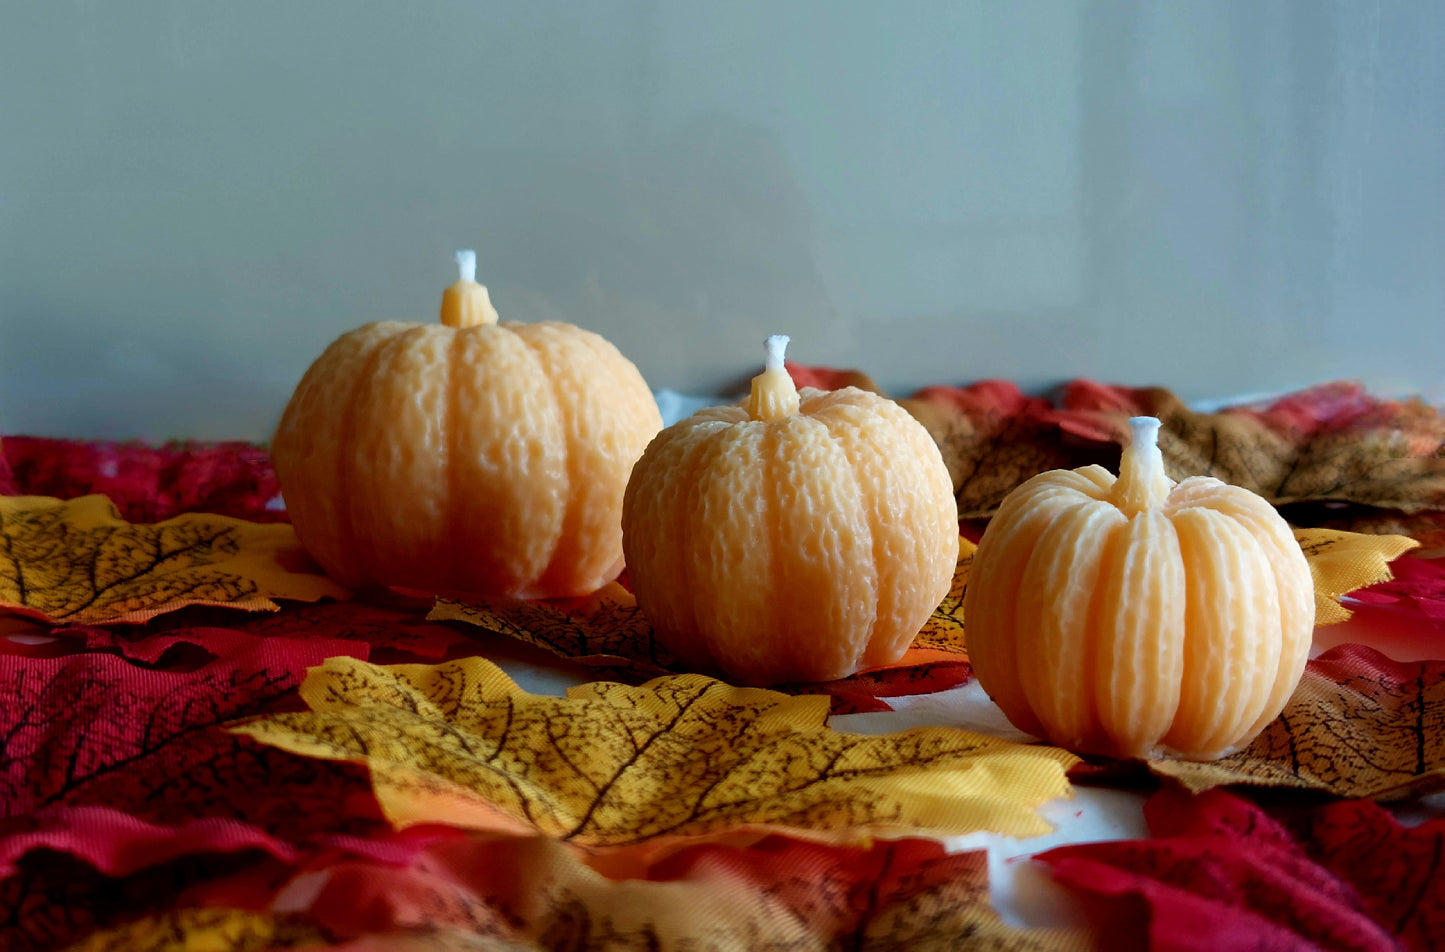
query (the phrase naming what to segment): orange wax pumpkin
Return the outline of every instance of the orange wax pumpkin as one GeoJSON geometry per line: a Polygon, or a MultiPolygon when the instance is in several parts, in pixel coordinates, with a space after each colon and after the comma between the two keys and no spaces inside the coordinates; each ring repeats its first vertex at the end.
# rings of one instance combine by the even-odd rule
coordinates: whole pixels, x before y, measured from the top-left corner
{"type": "Polygon", "coordinates": [[[1133,442],[1124,450],[1118,479],[1099,466],[1046,472],[1025,482],[1006,498],[979,542],[965,597],[965,627],[970,659],[981,685],[1017,727],[1075,751],[1130,757],[1169,755],[1198,760],[1216,759],[1244,746],[1281,711],[1302,675],[1315,621],[1309,566],[1284,519],[1262,497],[1207,476],[1170,481],[1157,445],[1158,419],[1132,418],[1133,442]]]}
{"type": "Polygon", "coordinates": [[[662,422],[651,392],[635,366],[599,335],[565,323],[499,324],[485,288],[473,280],[474,255],[460,253],[461,279],[443,293],[440,324],[373,322],[344,335],[328,347],[302,378],[280,421],[271,449],[289,514],[301,541],[330,575],[349,586],[377,583],[427,591],[522,597],[561,597],[591,592],[615,577],[622,567],[620,504],[631,467],[662,422]]]}
{"type": "Polygon", "coordinates": [[[744,405],[708,408],[664,430],[652,441],[632,472],[623,507],[624,546],[630,579],[641,609],[669,650],[692,668],[720,671],[738,683],[755,684],[836,679],[864,667],[897,661],[949,588],[959,546],[956,510],[947,469],[928,432],[894,401],[852,387],[831,392],[795,388],[782,362],[786,337],[770,337],[768,362],[744,405]]]}

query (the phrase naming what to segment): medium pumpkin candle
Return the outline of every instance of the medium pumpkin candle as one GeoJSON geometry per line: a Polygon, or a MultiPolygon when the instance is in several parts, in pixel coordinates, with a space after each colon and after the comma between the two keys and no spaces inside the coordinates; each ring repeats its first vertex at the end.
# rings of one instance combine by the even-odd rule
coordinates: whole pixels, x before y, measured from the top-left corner
{"type": "Polygon", "coordinates": [[[929,433],[895,402],[855,387],[829,392],[796,388],[784,365],[786,336],[768,338],[765,364],[744,404],[705,409],[659,433],[635,466],[623,501],[623,542],[629,575],[639,606],[667,648],[690,668],[720,672],[742,685],[828,680],[897,660],[948,591],[959,547],[956,510],[947,469],[929,433]]]}
{"type": "Polygon", "coordinates": [[[1131,418],[1132,443],[1123,451],[1118,479],[1100,466],[1046,472],[1028,480],[1007,496],[980,539],[963,604],[969,656],[981,685],[1016,727],[1076,751],[1128,757],[1172,756],[1208,761],[1242,748],[1282,711],[1303,672],[1313,632],[1314,604],[1311,571],[1286,522],[1266,500],[1249,491],[1206,476],[1170,481],[1158,445],[1159,419],[1131,418]]]}
{"type": "Polygon", "coordinates": [[[309,367],[284,411],[271,450],[291,520],[301,541],[330,575],[351,586],[373,583],[426,591],[521,597],[561,597],[589,593],[617,576],[622,567],[621,502],[631,466],[663,423],[650,390],[636,367],[603,337],[564,322],[500,323],[485,287],[475,281],[475,255],[458,253],[459,279],[443,292],[439,323],[378,322],[341,336],[309,367]]]}

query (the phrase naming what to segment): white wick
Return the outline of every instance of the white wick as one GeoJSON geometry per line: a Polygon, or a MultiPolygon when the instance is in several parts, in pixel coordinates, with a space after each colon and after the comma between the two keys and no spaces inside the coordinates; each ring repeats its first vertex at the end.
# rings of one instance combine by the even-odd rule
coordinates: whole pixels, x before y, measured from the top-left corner
{"type": "Polygon", "coordinates": [[[785,359],[785,350],[791,338],[787,335],[772,335],[765,340],[765,371],[783,370],[785,359]]]}
{"type": "Polygon", "coordinates": [[[467,283],[475,283],[476,263],[476,254],[474,250],[467,249],[457,251],[455,257],[459,268],[460,280],[467,283]]]}
{"type": "Polygon", "coordinates": [[[1131,431],[1131,445],[1141,450],[1145,450],[1157,446],[1161,422],[1158,418],[1150,416],[1129,417],[1128,421],[1131,431]]]}

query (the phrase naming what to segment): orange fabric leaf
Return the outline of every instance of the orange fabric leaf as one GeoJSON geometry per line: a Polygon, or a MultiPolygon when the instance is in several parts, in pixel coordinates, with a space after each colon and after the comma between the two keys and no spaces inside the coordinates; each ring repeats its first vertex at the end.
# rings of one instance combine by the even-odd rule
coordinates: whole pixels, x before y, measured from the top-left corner
{"type": "Polygon", "coordinates": [[[249,523],[221,516],[190,514],[154,524],[126,524],[104,496],[88,496],[66,501],[44,497],[0,497],[0,608],[58,623],[88,624],[141,621],[189,605],[217,605],[253,611],[277,610],[275,598],[312,601],[325,597],[346,598],[348,592],[316,570],[289,525],[249,523]]]}

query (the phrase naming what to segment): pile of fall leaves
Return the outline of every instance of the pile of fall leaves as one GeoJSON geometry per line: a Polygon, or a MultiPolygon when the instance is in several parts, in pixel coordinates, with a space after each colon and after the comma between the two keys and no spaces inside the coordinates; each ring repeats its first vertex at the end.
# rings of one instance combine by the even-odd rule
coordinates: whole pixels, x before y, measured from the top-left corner
{"type": "MultiPolygon", "coordinates": [[[[1404,825],[1395,815],[1445,787],[1445,659],[1445,593],[1445,416],[1419,401],[1378,400],[1351,383],[1314,388],[1262,405],[1195,414],[1168,391],[1074,382],[1047,399],[999,382],[928,388],[902,401],[938,441],[954,481],[962,530],[955,586],[901,662],[835,682],[749,690],[674,669],[621,579],[585,600],[468,604],[394,592],[347,592],[319,572],[295,542],[264,447],[233,443],[156,447],[5,436],[0,447],[0,902],[0,949],[730,949],[1445,948],[1445,817],[1404,825]],[[941,691],[970,681],[960,604],[975,540],[1006,492],[1037,471],[1096,463],[1114,469],[1132,415],[1159,416],[1170,475],[1211,474],[1265,495],[1290,519],[1314,571],[1321,622],[1411,633],[1385,652],[1344,642],[1315,657],[1287,710],[1246,750],[1213,764],[1087,762],[1064,750],[943,727],[864,737],[829,728],[829,713],[888,710],[888,698],[941,691]],[[1021,837],[1048,831],[1036,808],[1086,782],[1147,790],[1148,839],[1057,847],[1034,858],[1054,880],[1087,900],[1088,928],[1027,930],[1008,927],[990,907],[985,854],[947,851],[939,838],[983,830],[1021,837]],[[484,656],[505,636],[584,673],[564,698],[527,693],[484,656]]],[[[876,387],[863,375],[789,366],[798,385],[876,387]]]]}

